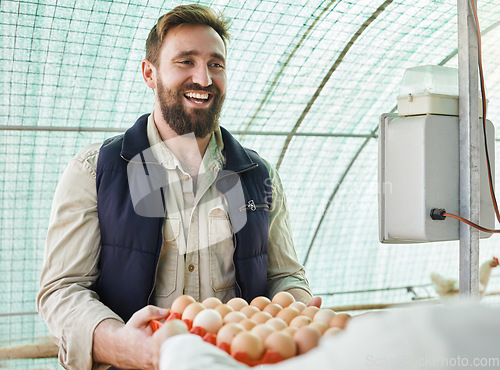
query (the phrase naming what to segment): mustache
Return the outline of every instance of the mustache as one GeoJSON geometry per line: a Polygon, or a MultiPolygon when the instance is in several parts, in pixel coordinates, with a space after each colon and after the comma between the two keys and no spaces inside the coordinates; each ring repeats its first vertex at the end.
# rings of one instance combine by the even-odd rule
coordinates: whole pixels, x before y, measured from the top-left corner
{"type": "Polygon", "coordinates": [[[214,84],[204,87],[196,83],[191,83],[182,86],[182,93],[183,93],[189,90],[194,90],[205,91],[213,94],[217,94],[220,95],[220,89],[214,84]]]}

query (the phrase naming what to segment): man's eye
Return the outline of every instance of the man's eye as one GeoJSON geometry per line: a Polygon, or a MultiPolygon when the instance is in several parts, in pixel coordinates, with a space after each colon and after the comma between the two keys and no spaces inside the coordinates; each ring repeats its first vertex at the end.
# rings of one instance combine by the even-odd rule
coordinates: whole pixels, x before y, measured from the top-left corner
{"type": "Polygon", "coordinates": [[[222,64],[218,63],[212,63],[211,66],[217,68],[224,68],[224,66],[222,64]]]}
{"type": "Polygon", "coordinates": [[[178,62],[181,64],[191,64],[191,61],[189,60],[183,60],[178,62]]]}

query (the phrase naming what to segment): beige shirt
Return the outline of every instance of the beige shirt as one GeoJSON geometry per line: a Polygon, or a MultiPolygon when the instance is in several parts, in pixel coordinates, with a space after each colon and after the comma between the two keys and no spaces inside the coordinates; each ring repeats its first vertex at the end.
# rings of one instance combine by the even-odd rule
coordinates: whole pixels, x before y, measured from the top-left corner
{"type": "MultiPolygon", "coordinates": [[[[99,276],[98,262],[100,251],[100,235],[97,212],[96,175],[97,161],[101,143],[95,143],[81,150],[69,163],[58,184],[53,201],[37,303],[38,311],[59,343],[59,358],[64,367],[78,369],[88,369],[92,367],[92,338],[95,327],[105,318],[122,319],[99,301],[97,294],[89,289],[99,276]]],[[[204,154],[198,176],[192,178],[162,140],[150,114],[146,131],[154,156],[167,172],[169,185],[166,194],[167,216],[163,231],[163,244],[156,278],[155,303],[161,307],[169,307],[174,299],[181,294],[189,294],[199,301],[211,296],[216,296],[225,302],[234,296],[233,232],[228,216],[225,198],[218,193],[214,183],[218,173],[224,166],[223,144],[219,129],[214,133],[204,154]]],[[[275,169],[265,162],[270,172],[273,192],[273,200],[270,210],[267,292],[270,297],[280,291],[298,287],[311,294],[303,267],[298,263],[292,240],[286,203],[280,179],[275,169]]]]}

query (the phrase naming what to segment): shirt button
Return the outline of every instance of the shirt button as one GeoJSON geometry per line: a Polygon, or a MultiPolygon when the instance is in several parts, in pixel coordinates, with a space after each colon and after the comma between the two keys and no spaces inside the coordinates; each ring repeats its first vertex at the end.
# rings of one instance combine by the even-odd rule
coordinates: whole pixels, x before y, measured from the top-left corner
{"type": "Polygon", "coordinates": [[[188,181],[190,177],[188,176],[190,175],[185,175],[184,177],[186,181],[188,181]]]}
{"type": "Polygon", "coordinates": [[[195,268],[193,264],[189,264],[188,269],[189,272],[192,272],[194,269],[195,268]]]}

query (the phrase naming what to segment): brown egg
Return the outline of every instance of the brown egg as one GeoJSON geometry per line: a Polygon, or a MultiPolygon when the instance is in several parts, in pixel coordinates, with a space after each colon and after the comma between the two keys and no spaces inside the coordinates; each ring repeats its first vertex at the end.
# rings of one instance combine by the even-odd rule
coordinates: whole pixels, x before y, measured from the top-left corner
{"type": "Polygon", "coordinates": [[[297,327],[287,327],[281,330],[285,332],[286,332],[292,336],[293,338],[293,336],[298,329],[297,327]]]}
{"type": "Polygon", "coordinates": [[[208,308],[199,312],[196,316],[193,321],[193,327],[201,327],[205,329],[208,333],[216,334],[222,326],[223,322],[222,318],[218,312],[214,309],[208,309],[208,308]]]}
{"type": "Polygon", "coordinates": [[[226,304],[222,304],[216,307],[215,308],[215,309],[221,316],[223,319],[229,312],[233,312],[235,310],[230,306],[229,306],[226,304]]]}
{"type": "Polygon", "coordinates": [[[287,307],[294,302],[295,302],[295,297],[294,299],[293,295],[288,292],[284,291],[278,293],[273,297],[272,302],[272,303],[276,303],[280,305],[284,308],[287,307]]]}
{"type": "Polygon", "coordinates": [[[294,327],[300,328],[301,327],[306,326],[312,322],[311,318],[307,317],[309,316],[298,315],[292,319],[289,325],[289,326],[294,327]]]}
{"type": "Polygon", "coordinates": [[[224,323],[237,323],[247,318],[244,314],[238,311],[232,311],[234,312],[229,312],[229,313],[225,315],[223,319],[224,323]]]}
{"type": "Polygon", "coordinates": [[[194,298],[188,295],[181,295],[174,300],[171,307],[171,312],[173,313],[177,313],[182,314],[187,306],[188,306],[192,303],[196,302],[194,298]]]}
{"type": "Polygon", "coordinates": [[[301,312],[307,307],[303,302],[297,301],[290,304],[289,307],[292,307],[298,309],[300,313],[301,312]]]}
{"type": "Polygon", "coordinates": [[[283,319],[279,318],[272,318],[267,321],[266,320],[266,324],[271,326],[275,328],[277,330],[282,330],[289,326],[287,324],[283,319]]]}
{"type": "Polygon", "coordinates": [[[248,318],[250,318],[255,314],[261,311],[255,306],[248,305],[241,308],[240,311],[242,313],[248,318]]]}
{"type": "Polygon", "coordinates": [[[277,351],[280,355],[282,359],[287,359],[292,357],[296,355],[297,348],[294,340],[291,335],[283,331],[277,331],[267,336],[264,342],[264,346],[269,350],[273,350],[277,351]]]}
{"type": "Polygon", "coordinates": [[[297,347],[297,354],[303,354],[316,347],[321,337],[319,331],[312,327],[306,326],[297,330],[293,336],[293,338],[296,343],[297,347]]]}
{"type": "Polygon", "coordinates": [[[258,323],[264,323],[268,321],[268,320],[272,318],[271,314],[270,314],[266,312],[256,312],[251,318],[258,323]]]}
{"type": "Polygon", "coordinates": [[[333,317],[332,318],[329,323],[330,328],[331,327],[337,327],[341,329],[345,329],[346,325],[347,325],[349,320],[352,318],[350,314],[344,313],[339,313],[333,317]]]}
{"type": "Polygon", "coordinates": [[[324,323],[328,325],[331,320],[336,314],[336,312],[330,309],[325,308],[323,309],[319,309],[317,313],[314,316],[313,321],[319,321],[324,323]]]}
{"type": "Polygon", "coordinates": [[[234,355],[236,352],[241,351],[247,353],[250,359],[254,361],[260,360],[265,350],[262,341],[258,335],[254,333],[247,331],[242,331],[235,336],[232,341],[230,348],[231,355],[234,355]]]}
{"type": "Polygon", "coordinates": [[[235,336],[239,333],[245,330],[240,324],[236,323],[229,323],[222,326],[217,333],[216,344],[219,345],[223,343],[231,344],[232,341],[235,336]]]}
{"type": "Polygon", "coordinates": [[[279,311],[280,312],[282,309],[282,308],[279,304],[273,303],[269,303],[263,310],[263,312],[268,312],[273,317],[275,317],[279,311]]]}
{"type": "Polygon", "coordinates": [[[309,306],[311,307],[306,307],[301,313],[301,314],[309,317],[312,319],[313,319],[315,315],[319,310],[319,308],[314,306],[309,306]]]}
{"type": "Polygon", "coordinates": [[[202,304],[198,302],[194,302],[187,306],[184,310],[182,314],[182,320],[188,320],[193,321],[198,313],[207,308],[202,304]]]}
{"type": "Polygon", "coordinates": [[[221,300],[216,297],[209,297],[207,298],[201,302],[205,307],[209,308],[214,309],[218,306],[222,304],[221,300]]]}
{"type": "Polygon", "coordinates": [[[242,298],[236,297],[231,299],[226,303],[230,306],[236,311],[238,311],[242,308],[248,305],[248,303],[242,298]]]}
{"type": "Polygon", "coordinates": [[[328,329],[328,325],[322,322],[318,321],[314,321],[307,325],[316,329],[322,334],[328,329]]]}
{"type": "Polygon", "coordinates": [[[275,328],[265,323],[262,324],[258,324],[251,329],[251,333],[252,332],[256,334],[264,341],[266,337],[270,334],[277,331],[276,330],[275,328]]]}
{"type": "Polygon", "coordinates": [[[252,306],[254,306],[256,307],[261,311],[271,302],[269,298],[263,296],[259,296],[255,298],[250,302],[251,307],[252,306]]]}
{"type": "Polygon", "coordinates": [[[252,319],[246,318],[238,322],[241,326],[243,326],[245,330],[249,331],[258,324],[257,323],[257,322],[252,319]]]}
{"type": "Polygon", "coordinates": [[[343,331],[343,330],[337,327],[331,327],[324,331],[322,335],[325,336],[335,335],[343,331]]]}
{"type": "Polygon", "coordinates": [[[289,325],[292,319],[300,314],[298,310],[294,308],[290,307],[285,307],[275,316],[282,319],[288,324],[286,325],[289,325]]]}

